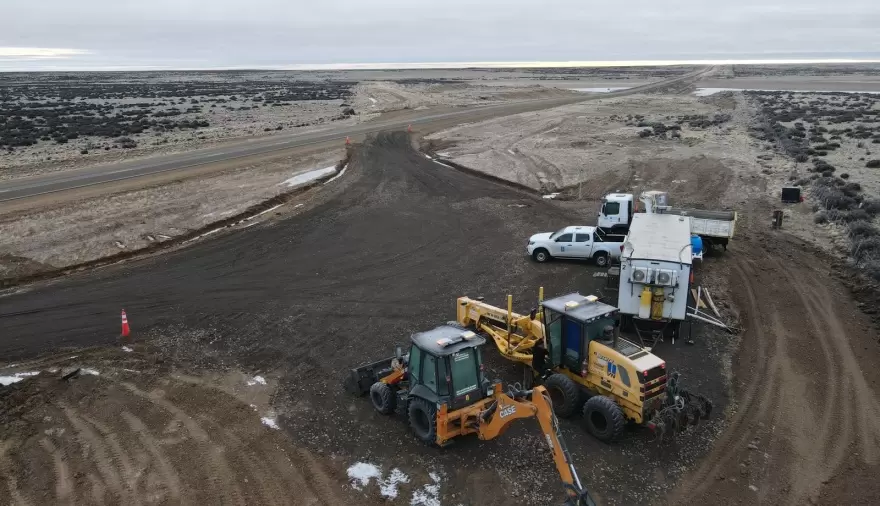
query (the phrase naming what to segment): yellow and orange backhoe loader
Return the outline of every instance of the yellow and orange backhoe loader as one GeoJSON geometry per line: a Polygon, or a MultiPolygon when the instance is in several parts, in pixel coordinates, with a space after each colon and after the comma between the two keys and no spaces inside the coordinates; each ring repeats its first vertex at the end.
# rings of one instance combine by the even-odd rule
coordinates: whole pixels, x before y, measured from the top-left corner
{"type": "Polygon", "coordinates": [[[594,506],[593,499],[580,482],[558,425],[547,390],[540,386],[530,390],[509,389],[505,394],[499,382],[491,382],[485,377],[481,353],[484,338],[457,325],[449,324],[412,335],[410,351],[405,355],[399,347],[394,357],[353,369],[346,381],[346,388],[354,394],[363,395],[369,392],[374,408],[382,414],[399,413],[407,417],[413,433],[425,443],[443,447],[451,443],[454,438],[475,433],[481,440],[490,440],[502,435],[514,420],[536,417],[552,454],[566,494],[565,506],[594,506]]]}
{"type": "Polygon", "coordinates": [[[599,301],[597,297],[574,293],[544,300],[542,288],[539,292],[539,306],[526,316],[512,312],[512,298],[508,296],[506,309],[489,305],[481,300],[464,297],[457,298],[457,324],[490,336],[504,358],[524,364],[532,370],[527,379],[539,378],[549,392],[557,415],[566,418],[582,410],[587,429],[600,440],[610,442],[620,437],[627,421],[646,426],[661,439],[709,416],[712,406],[708,399],[680,388],[678,373],[667,376],[666,363],[648,350],[619,336],[617,320],[618,309],[599,301]]]}

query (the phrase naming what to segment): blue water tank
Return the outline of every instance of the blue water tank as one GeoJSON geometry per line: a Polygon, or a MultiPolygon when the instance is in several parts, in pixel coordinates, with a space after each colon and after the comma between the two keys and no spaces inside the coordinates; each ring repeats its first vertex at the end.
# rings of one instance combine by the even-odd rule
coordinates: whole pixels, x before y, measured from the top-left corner
{"type": "Polygon", "coordinates": [[[702,239],[697,235],[693,235],[691,238],[692,254],[697,255],[701,254],[703,250],[703,246],[702,239]]]}

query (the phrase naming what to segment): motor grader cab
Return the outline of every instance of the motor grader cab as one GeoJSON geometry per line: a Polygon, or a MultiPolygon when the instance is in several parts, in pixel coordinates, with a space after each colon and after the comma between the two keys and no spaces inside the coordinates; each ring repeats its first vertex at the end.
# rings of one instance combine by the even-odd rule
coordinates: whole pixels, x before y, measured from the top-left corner
{"type": "Polygon", "coordinates": [[[556,415],[567,418],[582,410],[587,428],[598,439],[609,442],[620,437],[627,421],[645,425],[656,432],[659,439],[709,415],[712,404],[705,398],[679,389],[677,374],[672,382],[668,380],[664,361],[649,351],[619,336],[618,309],[598,301],[597,297],[573,293],[545,300],[542,289],[539,295],[540,307],[524,316],[512,312],[512,302],[509,296],[507,311],[467,297],[458,298],[457,320],[462,326],[471,327],[492,337],[503,357],[529,366],[551,394],[556,415]]]}
{"type": "Polygon", "coordinates": [[[487,380],[482,363],[481,348],[486,342],[484,338],[457,325],[448,324],[412,335],[409,352],[405,354],[399,347],[394,357],[352,369],[345,383],[347,389],[358,396],[369,392],[372,404],[379,413],[389,415],[396,412],[407,419],[413,433],[424,443],[443,447],[449,445],[455,437],[473,434],[484,440],[494,439],[504,433],[514,420],[525,418],[537,418],[551,451],[566,492],[566,506],[594,506],[594,502],[578,478],[557,422],[549,395],[543,387],[527,390],[510,389],[504,394],[500,383],[487,380]]]}

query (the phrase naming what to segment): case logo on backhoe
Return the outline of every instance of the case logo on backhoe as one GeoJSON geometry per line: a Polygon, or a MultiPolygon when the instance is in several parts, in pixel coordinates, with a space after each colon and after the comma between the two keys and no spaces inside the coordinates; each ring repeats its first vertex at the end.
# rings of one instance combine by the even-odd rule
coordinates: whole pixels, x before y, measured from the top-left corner
{"type": "Polygon", "coordinates": [[[516,411],[516,406],[510,405],[506,406],[503,406],[500,411],[500,418],[504,418],[513,415],[516,411]]]}

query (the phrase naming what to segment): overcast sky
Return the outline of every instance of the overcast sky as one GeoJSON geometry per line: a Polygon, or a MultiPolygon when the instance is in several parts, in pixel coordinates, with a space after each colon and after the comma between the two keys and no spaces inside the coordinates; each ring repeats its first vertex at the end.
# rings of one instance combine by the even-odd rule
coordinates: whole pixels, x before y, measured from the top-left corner
{"type": "Polygon", "coordinates": [[[89,68],[156,66],[179,68],[226,67],[262,67],[322,63],[617,60],[751,58],[826,54],[836,57],[880,58],[880,0],[740,0],[723,2],[708,0],[311,0],[0,0],[0,69],[89,68]]]}

